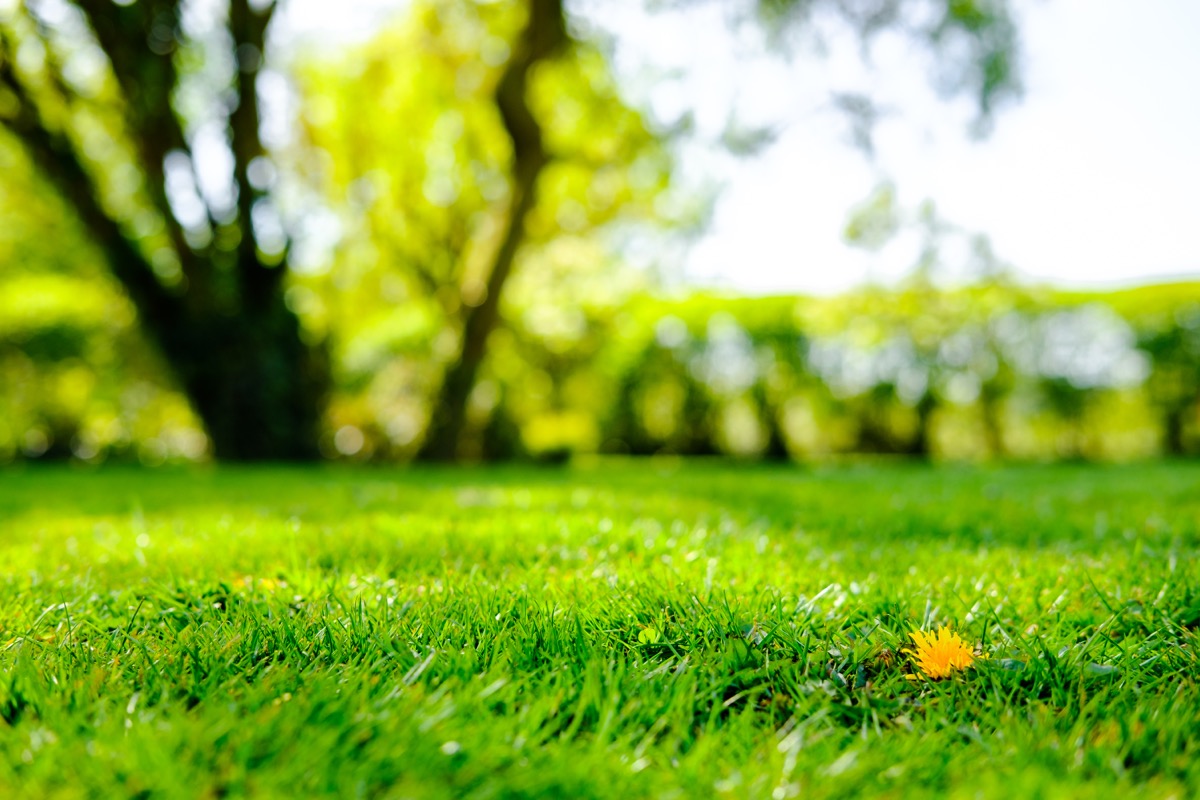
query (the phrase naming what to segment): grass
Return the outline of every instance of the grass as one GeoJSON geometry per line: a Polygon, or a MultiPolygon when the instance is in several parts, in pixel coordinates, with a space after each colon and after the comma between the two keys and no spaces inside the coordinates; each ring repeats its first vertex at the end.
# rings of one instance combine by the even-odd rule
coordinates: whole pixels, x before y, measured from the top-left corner
{"type": "Polygon", "coordinates": [[[952,469],[888,466],[811,470],[704,464],[603,462],[570,470],[435,471],[256,469],[172,471],[33,469],[0,473],[0,795],[7,797],[911,797],[1195,796],[1200,790],[1200,692],[1195,629],[1200,623],[1200,464],[952,469]],[[908,633],[948,624],[989,657],[946,681],[911,680],[908,633]]]}

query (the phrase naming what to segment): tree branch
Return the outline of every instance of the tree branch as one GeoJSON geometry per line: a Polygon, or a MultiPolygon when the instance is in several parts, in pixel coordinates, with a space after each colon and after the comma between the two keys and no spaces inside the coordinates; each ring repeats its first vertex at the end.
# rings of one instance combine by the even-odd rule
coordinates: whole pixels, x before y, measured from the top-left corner
{"type": "Polygon", "coordinates": [[[23,145],[37,166],[75,211],[103,252],[113,272],[122,284],[147,326],[158,332],[169,329],[169,322],[185,312],[181,300],[167,291],[154,276],[152,268],[136,244],[104,209],[97,197],[93,181],[68,139],[62,132],[50,129],[42,119],[33,100],[13,69],[7,40],[0,35],[0,87],[15,96],[17,104],[15,113],[3,119],[3,123],[23,145]]]}
{"type": "Polygon", "coordinates": [[[458,441],[466,420],[467,403],[485,354],[489,336],[498,324],[501,295],[524,237],[526,218],[535,205],[537,181],[549,160],[545,149],[540,125],[527,103],[528,75],[536,64],[551,57],[568,44],[562,0],[529,0],[529,17],[521,38],[496,88],[494,98],[513,149],[513,176],[507,223],[486,283],[486,292],[480,305],[468,308],[464,322],[462,344],[459,357],[448,370],[420,457],[433,460],[453,460],[457,454],[458,441]]]}
{"type": "Polygon", "coordinates": [[[249,177],[250,163],[266,154],[260,135],[260,111],[256,82],[264,59],[266,31],[277,5],[273,2],[261,11],[253,10],[248,0],[230,0],[229,27],[236,47],[238,104],[230,117],[230,126],[235,179],[238,193],[238,215],[241,232],[237,262],[243,301],[260,308],[271,298],[285,271],[284,265],[269,266],[261,262],[252,219],[253,205],[264,195],[253,187],[249,177]]]}
{"type": "Polygon", "coordinates": [[[127,133],[135,141],[151,200],[162,217],[188,283],[201,291],[207,279],[208,261],[197,256],[188,244],[184,229],[172,210],[166,190],[165,161],[173,149],[191,154],[181,123],[171,108],[171,94],[178,80],[174,59],[178,36],[179,12],[175,0],[148,0],[123,6],[104,0],[77,0],[109,61],[122,92],[127,133]],[[141,39],[146,46],[130,46],[141,39]]]}

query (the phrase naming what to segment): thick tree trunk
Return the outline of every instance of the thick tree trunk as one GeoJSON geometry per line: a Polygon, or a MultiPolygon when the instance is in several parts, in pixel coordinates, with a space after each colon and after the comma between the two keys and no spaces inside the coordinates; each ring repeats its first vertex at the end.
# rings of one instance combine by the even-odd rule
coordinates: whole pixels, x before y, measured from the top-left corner
{"type": "Polygon", "coordinates": [[[452,461],[459,457],[459,446],[467,421],[468,403],[487,350],[487,340],[498,324],[501,297],[523,238],[526,218],[535,205],[537,181],[548,161],[539,124],[526,102],[529,70],[539,62],[552,56],[566,44],[567,38],[561,0],[530,0],[529,17],[521,39],[496,89],[495,99],[513,149],[513,177],[506,230],[493,260],[482,303],[467,309],[458,357],[448,368],[441,391],[435,402],[425,441],[418,455],[419,460],[452,461]]]}
{"type": "Polygon", "coordinates": [[[329,386],[329,367],[323,351],[302,343],[297,319],[280,301],[261,312],[242,313],[235,317],[191,321],[169,332],[165,348],[184,388],[211,439],[215,456],[223,460],[305,460],[318,458],[317,433],[329,386]]]}
{"type": "Polygon", "coordinates": [[[66,149],[55,152],[52,138],[45,138],[42,147],[31,150],[43,173],[70,199],[135,306],[144,332],[160,351],[208,432],[217,458],[239,460],[297,460],[317,457],[317,429],[331,379],[323,350],[306,345],[301,339],[297,317],[283,304],[281,287],[277,286],[268,299],[234,314],[225,314],[204,303],[190,303],[160,286],[136,245],[127,239],[81,183],[82,169],[66,149]]]}

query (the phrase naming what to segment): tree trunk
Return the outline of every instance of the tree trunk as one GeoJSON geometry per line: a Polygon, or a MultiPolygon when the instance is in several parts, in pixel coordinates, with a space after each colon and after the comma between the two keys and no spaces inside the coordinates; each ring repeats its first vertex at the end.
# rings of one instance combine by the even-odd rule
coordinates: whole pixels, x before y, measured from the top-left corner
{"type": "Polygon", "coordinates": [[[567,44],[567,37],[561,0],[530,0],[528,20],[520,41],[496,89],[495,99],[513,149],[513,177],[506,230],[493,260],[482,303],[467,307],[458,358],[448,368],[440,393],[435,402],[426,438],[418,454],[418,459],[430,461],[452,461],[459,457],[459,443],[466,426],[468,403],[487,349],[487,340],[498,324],[501,296],[525,233],[525,222],[536,201],[536,183],[549,159],[543,145],[541,129],[526,101],[529,70],[539,62],[549,58],[567,44]]]}
{"type": "Polygon", "coordinates": [[[781,415],[775,404],[771,400],[769,388],[764,385],[765,377],[760,377],[753,387],[752,393],[760,415],[760,419],[767,433],[767,441],[761,457],[766,460],[781,462],[790,460],[791,457],[782,427],[781,415]]]}
{"type": "Polygon", "coordinates": [[[1002,420],[1002,408],[999,398],[985,388],[981,393],[979,402],[985,438],[990,456],[994,459],[1004,459],[1007,455],[1007,447],[1005,441],[1002,420]]]}
{"type": "Polygon", "coordinates": [[[211,439],[215,456],[223,460],[306,460],[318,458],[317,434],[329,384],[328,364],[323,351],[302,343],[297,319],[280,301],[261,312],[246,312],[234,317],[191,321],[169,332],[166,349],[182,384],[211,439]]]}
{"type": "Polygon", "coordinates": [[[922,459],[929,459],[932,455],[932,422],[933,414],[937,407],[937,401],[931,393],[927,391],[916,404],[915,412],[917,417],[917,426],[912,438],[905,449],[907,455],[922,459]]]}
{"type": "Polygon", "coordinates": [[[1163,450],[1166,455],[1174,457],[1181,457],[1187,454],[1185,439],[1185,416],[1189,409],[1188,405],[1170,407],[1164,415],[1163,450]]]}

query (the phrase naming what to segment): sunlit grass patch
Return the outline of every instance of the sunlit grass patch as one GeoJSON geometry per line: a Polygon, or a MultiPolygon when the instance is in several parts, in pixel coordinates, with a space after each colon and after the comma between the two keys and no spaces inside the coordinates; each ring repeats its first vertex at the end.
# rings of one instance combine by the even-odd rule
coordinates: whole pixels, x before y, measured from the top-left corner
{"type": "Polygon", "coordinates": [[[1195,631],[1200,622],[1200,468],[1188,465],[957,470],[898,467],[823,471],[617,463],[586,469],[416,472],[269,470],[182,472],[25,471],[0,476],[0,791],[31,796],[661,796],[787,797],[925,793],[1170,795],[1196,792],[1200,718],[1195,631]]]}

